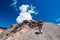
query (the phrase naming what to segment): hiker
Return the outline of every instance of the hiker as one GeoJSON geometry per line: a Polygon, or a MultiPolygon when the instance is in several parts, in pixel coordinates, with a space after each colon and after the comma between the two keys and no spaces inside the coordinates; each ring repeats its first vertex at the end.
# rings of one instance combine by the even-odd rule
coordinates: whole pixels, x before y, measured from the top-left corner
{"type": "Polygon", "coordinates": [[[42,31],[43,21],[41,19],[37,24],[38,28],[40,33],[42,34],[41,29],[42,31]]]}

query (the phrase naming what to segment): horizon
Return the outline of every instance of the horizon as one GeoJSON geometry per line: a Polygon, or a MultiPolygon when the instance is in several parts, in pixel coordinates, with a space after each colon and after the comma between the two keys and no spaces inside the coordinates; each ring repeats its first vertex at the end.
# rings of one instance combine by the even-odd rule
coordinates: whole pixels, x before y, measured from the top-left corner
{"type": "Polygon", "coordinates": [[[6,27],[5,28],[9,28],[11,24],[17,24],[16,18],[19,16],[19,15],[22,12],[19,10],[19,7],[21,7],[21,5],[23,5],[23,4],[26,5],[26,4],[30,6],[31,5],[34,6],[36,11],[38,12],[38,14],[31,14],[33,20],[34,19],[34,20],[43,20],[44,22],[51,22],[56,24],[60,24],[60,0],[27,0],[26,2],[25,0],[0,0],[0,26],[6,27]],[[37,5],[37,4],[39,4],[37,5]],[[12,4],[13,4],[13,5],[12,4]],[[12,6],[11,6],[12,5],[12,6]]]}

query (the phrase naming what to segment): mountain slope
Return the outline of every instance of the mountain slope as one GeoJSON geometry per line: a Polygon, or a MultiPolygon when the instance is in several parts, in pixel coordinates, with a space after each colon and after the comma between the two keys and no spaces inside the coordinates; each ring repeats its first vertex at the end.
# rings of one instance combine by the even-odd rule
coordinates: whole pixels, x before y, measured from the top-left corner
{"type": "Polygon", "coordinates": [[[60,26],[57,25],[52,23],[44,23],[42,31],[42,34],[40,34],[37,36],[38,35],[34,33],[38,31],[38,28],[37,30],[34,28],[32,29],[28,27],[28,29],[26,25],[25,28],[20,31],[15,33],[14,35],[9,37],[7,40],[60,40],[60,26]],[[22,31],[23,30],[25,31],[22,31]],[[21,34],[21,32],[22,32],[22,33],[21,34]]]}

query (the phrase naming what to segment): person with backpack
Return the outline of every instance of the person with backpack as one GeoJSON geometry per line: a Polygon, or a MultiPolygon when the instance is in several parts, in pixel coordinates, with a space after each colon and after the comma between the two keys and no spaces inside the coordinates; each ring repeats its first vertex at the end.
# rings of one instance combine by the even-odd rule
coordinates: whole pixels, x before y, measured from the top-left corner
{"type": "Polygon", "coordinates": [[[42,35],[41,29],[42,31],[43,21],[41,19],[40,21],[38,21],[37,25],[39,30],[39,34],[40,32],[42,35]]]}

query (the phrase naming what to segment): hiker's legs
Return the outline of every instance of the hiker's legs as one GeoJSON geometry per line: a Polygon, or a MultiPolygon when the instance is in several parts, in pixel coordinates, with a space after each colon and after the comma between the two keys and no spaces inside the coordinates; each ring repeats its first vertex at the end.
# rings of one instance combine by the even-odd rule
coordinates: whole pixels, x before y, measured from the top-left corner
{"type": "Polygon", "coordinates": [[[39,31],[42,35],[41,29],[42,31],[42,26],[40,29],[39,27],[39,31]]]}

